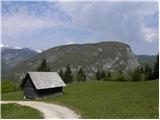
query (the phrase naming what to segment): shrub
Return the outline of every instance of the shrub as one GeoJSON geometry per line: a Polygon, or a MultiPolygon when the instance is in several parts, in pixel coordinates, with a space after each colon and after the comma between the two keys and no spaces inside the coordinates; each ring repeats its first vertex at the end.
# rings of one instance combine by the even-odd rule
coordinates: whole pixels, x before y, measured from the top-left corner
{"type": "Polygon", "coordinates": [[[126,81],[125,77],[124,77],[123,73],[119,72],[120,73],[114,73],[111,78],[111,80],[116,81],[126,81]]]}
{"type": "Polygon", "coordinates": [[[142,69],[138,68],[134,69],[136,70],[131,71],[130,75],[131,81],[143,81],[147,80],[147,74],[144,72],[140,70],[142,69]]]}
{"type": "Polygon", "coordinates": [[[147,80],[146,77],[147,76],[143,73],[141,73],[140,80],[140,81],[144,81],[147,80]]]}
{"type": "Polygon", "coordinates": [[[126,80],[125,76],[124,76],[122,71],[111,73],[109,70],[106,77],[104,80],[107,81],[126,81],[126,80]]]}

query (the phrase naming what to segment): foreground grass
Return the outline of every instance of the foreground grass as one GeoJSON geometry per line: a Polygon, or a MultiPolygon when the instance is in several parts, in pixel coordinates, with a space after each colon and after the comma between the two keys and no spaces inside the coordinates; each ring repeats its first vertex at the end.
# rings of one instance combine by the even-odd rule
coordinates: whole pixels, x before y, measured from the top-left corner
{"type": "Polygon", "coordinates": [[[10,103],[8,104],[1,104],[1,115],[2,119],[42,119],[43,117],[42,113],[39,111],[30,107],[22,105],[10,103]]]}
{"type": "MultiPolygon", "coordinates": [[[[81,114],[83,118],[158,118],[158,89],[159,91],[158,84],[158,80],[153,80],[155,81],[133,82],[123,82],[99,81],[83,83],[79,83],[68,85],[68,86],[64,88],[64,94],[61,96],[54,97],[50,97],[45,99],[40,100],[42,101],[52,103],[56,103],[65,105],[77,111],[81,114]]],[[[14,99],[10,96],[14,96],[15,101],[16,100],[22,100],[22,93],[18,93],[3,95],[2,96],[2,100],[12,100],[14,99]]]]}
{"type": "Polygon", "coordinates": [[[21,91],[17,91],[19,92],[6,93],[1,95],[1,99],[2,101],[7,100],[16,100],[14,101],[24,100],[23,97],[23,92],[21,91]]]}

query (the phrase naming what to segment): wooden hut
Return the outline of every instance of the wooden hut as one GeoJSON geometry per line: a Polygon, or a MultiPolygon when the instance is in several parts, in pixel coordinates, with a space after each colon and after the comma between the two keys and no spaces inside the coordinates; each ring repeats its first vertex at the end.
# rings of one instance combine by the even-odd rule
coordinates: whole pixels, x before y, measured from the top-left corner
{"type": "Polygon", "coordinates": [[[53,95],[62,94],[63,88],[65,86],[66,86],[62,79],[60,77],[57,72],[28,72],[23,81],[21,86],[23,87],[24,93],[24,97],[31,98],[41,98],[46,97],[50,95],[53,95]]]}

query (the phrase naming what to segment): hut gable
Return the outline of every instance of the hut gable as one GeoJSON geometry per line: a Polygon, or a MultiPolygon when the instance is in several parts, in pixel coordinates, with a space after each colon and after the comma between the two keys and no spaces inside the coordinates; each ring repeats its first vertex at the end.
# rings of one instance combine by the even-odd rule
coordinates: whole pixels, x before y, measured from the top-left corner
{"type": "Polygon", "coordinates": [[[23,80],[22,86],[25,87],[35,87],[32,81],[31,80],[30,76],[27,74],[24,81],[23,80]]]}

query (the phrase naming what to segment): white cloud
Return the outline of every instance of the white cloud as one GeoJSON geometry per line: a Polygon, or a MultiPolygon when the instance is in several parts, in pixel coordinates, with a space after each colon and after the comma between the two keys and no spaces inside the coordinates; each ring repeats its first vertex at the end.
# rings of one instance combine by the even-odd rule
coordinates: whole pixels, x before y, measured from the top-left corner
{"type": "Polygon", "coordinates": [[[59,15],[59,11],[54,12],[54,4],[53,4],[49,2],[3,2],[2,6],[2,11],[5,11],[3,12],[2,13],[2,36],[4,36],[4,38],[9,36],[14,37],[14,36],[24,34],[24,35],[33,34],[33,33],[38,31],[43,30],[50,28],[53,28],[62,24],[62,21],[57,17],[61,16],[59,15]]]}
{"type": "Polygon", "coordinates": [[[27,5],[21,6],[16,6],[19,12],[14,12],[10,15],[6,15],[2,16],[2,37],[5,36],[6,37],[24,34],[31,34],[38,31],[50,28],[55,29],[53,28],[59,26],[68,28],[66,27],[80,28],[86,31],[91,32],[94,38],[98,36],[103,36],[103,39],[106,38],[106,40],[110,39],[114,40],[127,41],[139,40],[154,41],[155,35],[156,37],[157,32],[153,32],[152,28],[148,28],[144,26],[143,22],[144,16],[152,14],[158,9],[158,2],[106,2],[58,2],[54,3],[48,2],[46,6],[39,5],[38,3],[33,5],[36,10],[30,10],[30,7],[26,6],[27,5]],[[60,16],[61,10],[73,19],[69,21],[64,21],[59,19],[58,16],[60,16]],[[45,10],[40,13],[36,13],[39,8],[45,10]],[[58,10],[54,9],[58,7],[58,10]],[[38,17],[37,14],[41,14],[38,17]]]}
{"type": "Polygon", "coordinates": [[[58,5],[72,17],[72,21],[70,25],[85,29],[88,31],[93,33],[93,35],[98,36],[105,36],[103,37],[107,39],[106,40],[110,39],[124,41],[134,41],[139,40],[150,41],[154,41],[153,36],[157,35],[157,32],[153,32],[152,28],[148,28],[143,25],[144,20],[143,20],[145,15],[155,14],[153,13],[158,10],[158,2],[66,2],[61,2],[56,5],[58,5]]]}
{"type": "MultiPolygon", "coordinates": [[[[111,40],[124,42],[133,46],[140,51],[137,45],[141,44],[148,45],[150,49],[154,43],[154,46],[158,40],[158,27],[150,27],[154,24],[157,26],[157,23],[152,20],[158,20],[158,16],[153,18],[153,14],[158,10],[158,2],[112,2],[108,1],[96,2],[70,2],[40,2],[36,2],[30,2],[28,5],[28,2],[16,2],[13,6],[11,1],[11,4],[5,11],[2,6],[2,34],[3,42],[8,44],[21,46],[30,46],[39,48],[46,48],[55,46],[63,44],[73,44],[76,40],[76,43],[97,42],[102,41],[106,41],[111,40]],[[148,21],[148,17],[145,16],[149,16],[152,18],[148,21]],[[15,8],[15,11],[11,10],[15,8]],[[39,46],[36,46],[38,42],[39,46]],[[73,39],[74,41],[69,41],[73,39]],[[147,25],[144,24],[151,24],[147,25]]],[[[6,2],[6,6],[4,8],[10,3],[6,2]]]]}
{"type": "Polygon", "coordinates": [[[146,28],[146,26],[143,30],[145,39],[147,42],[152,42],[159,39],[159,33],[157,28],[146,28]]]}
{"type": "Polygon", "coordinates": [[[2,34],[7,36],[7,35],[11,36],[23,33],[26,33],[27,35],[28,32],[31,33],[35,31],[47,28],[53,27],[57,25],[59,23],[55,22],[52,22],[54,21],[47,18],[42,18],[44,17],[40,18],[34,17],[27,15],[23,14],[25,15],[14,14],[16,15],[7,16],[2,18],[2,34]]]}

